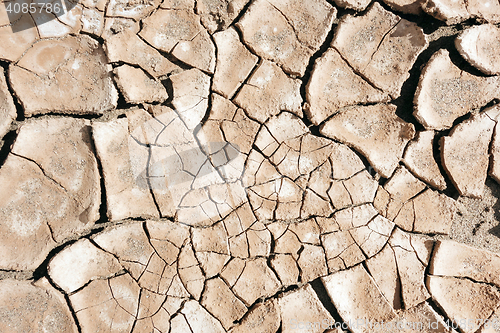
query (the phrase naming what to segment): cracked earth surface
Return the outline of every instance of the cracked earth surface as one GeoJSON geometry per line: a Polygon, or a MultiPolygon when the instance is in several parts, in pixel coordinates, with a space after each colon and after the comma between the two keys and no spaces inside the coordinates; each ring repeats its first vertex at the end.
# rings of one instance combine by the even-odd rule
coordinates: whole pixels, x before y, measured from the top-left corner
{"type": "Polygon", "coordinates": [[[200,332],[500,332],[500,243],[499,238],[500,124],[500,3],[496,0],[333,0],[146,0],[84,0],[72,4],[64,15],[39,14],[7,15],[8,0],[0,8],[0,303],[0,332],[131,332],[135,333],[200,332]]]}

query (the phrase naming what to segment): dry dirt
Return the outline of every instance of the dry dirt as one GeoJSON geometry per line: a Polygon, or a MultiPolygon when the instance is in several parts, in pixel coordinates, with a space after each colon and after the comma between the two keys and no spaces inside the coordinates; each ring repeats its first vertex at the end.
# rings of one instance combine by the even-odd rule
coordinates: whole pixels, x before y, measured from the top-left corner
{"type": "Polygon", "coordinates": [[[377,0],[144,0],[84,0],[80,2],[41,4],[12,0],[0,5],[0,332],[160,333],[195,332],[436,332],[485,333],[500,332],[500,38],[500,3],[496,0],[377,0]]]}

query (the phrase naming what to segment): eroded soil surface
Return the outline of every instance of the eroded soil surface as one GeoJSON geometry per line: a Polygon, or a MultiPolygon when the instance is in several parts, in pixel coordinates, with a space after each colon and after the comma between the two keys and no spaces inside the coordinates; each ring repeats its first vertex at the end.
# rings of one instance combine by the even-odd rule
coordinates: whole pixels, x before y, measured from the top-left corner
{"type": "Polygon", "coordinates": [[[500,124],[500,1],[386,0],[233,0],[82,0],[63,15],[39,13],[7,15],[8,1],[0,5],[0,332],[114,332],[119,333],[242,332],[500,332],[500,243],[499,238],[500,124]]]}

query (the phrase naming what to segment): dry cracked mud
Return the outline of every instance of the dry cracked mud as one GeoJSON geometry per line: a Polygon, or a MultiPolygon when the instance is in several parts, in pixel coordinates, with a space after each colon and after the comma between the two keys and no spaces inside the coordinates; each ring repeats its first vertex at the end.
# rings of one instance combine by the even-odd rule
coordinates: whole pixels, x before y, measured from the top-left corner
{"type": "Polygon", "coordinates": [[[500,333],[500,24],[499,0],[146,0],[84,0],[72,3],[64,13],[15,12],[14,0],[0,3],[0,327],[1,333],[51,332],[112,333],[285,332],[407,332],[500,333]]]}

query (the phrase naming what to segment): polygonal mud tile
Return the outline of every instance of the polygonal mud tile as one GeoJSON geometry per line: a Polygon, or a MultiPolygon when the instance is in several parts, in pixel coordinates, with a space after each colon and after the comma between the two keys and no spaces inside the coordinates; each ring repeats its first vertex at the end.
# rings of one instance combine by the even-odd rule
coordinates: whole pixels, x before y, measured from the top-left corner
{"type": "Polygon", "coordinates": [[[461,55],[472,65],[480,70],[484,73],[490,75],[496,75],[500,74],[500,57],[497,51],[500,46],[500,29],[493,25],[489,24],[482,24],[482,25],[471,27],[460,34],[455,41],[455,44],[461,55]]]}
{"type": "Polygon", "coordinates": [[[418,56],[428,45],[427,39],[421,28],[414,23],[406,20],[386,10],[379,3],[374,3],[364,15],[360,16],[347,15],[342,18],[337,29],[332,45],[350,65],[356,71],[362,75],[375,86],[386,92],[394,98],[398,97],[403,84],[409,76],[409,72],[418,56]]]}
{"type": "Polygon", "coordinates": [[[448,51],[441,49],[434,54],[422,71],[414,99],[415,109],[413,113],[416,119],[427,129],[433,129],[442,130],[451,128],[456,119],[470,112],[474,109],[485,105],[500,94],[500,76],[494,77],[481,77],[473,75],[456,67],[450,59],[448,51]]]}
{"type": "Polygon", "coordinates": [[[259,59],[249,51],[240,41],[239,36],[234,28],[230,28],[214,34],[213,37],[217,47],[217,61],[213,83],[213,90],[227,98],[231,98],[240,86],[250,74],[259,59]]]}
{"type": "Polygon", "coordinates": [[[490,318],[493,313],[500,303],[500,293],[498,289],[488,284],[478,283],[467,279],[463,279],[452,277],[443,277],[428,275],[426,284],[434,300],[450,320],[453,321],[454,325],[459,326],[461,331],[468,333],[475,332],[479,329],[481,323],[480,319],[490,318]]]}
{"type": "Polygon", "coordinates": [[[250,309],[248,313],[239,324],[235,325],[230,332],[233,333],[275,333],[279,329],[281,320],[280,315],[280,311],[276,300],[272,299],[262,303],[258,303],[250,309]]]}
{"type": "Polygon", "coordinates": [[[154,77],[159,77],[167,75],[174,71],[180,71],[181,69],[176,65],[163,56],[155,49],[146,43],[130,30],[125,30],[111,36],[105,40],[106,53],[110,62],[124,62],[131,65],[136,65],[140,67],[149,74],[154,77]]]}
{"type": "Polygon", "coordinates": [[[279,279],[283,286],[287,286],[297,284],[299,275],[300,273],[298,268],[297,263],[292,255],[288,254],[276,254],[271,260],[271,266],[276,273],[279,279]]]}
{"type": "Polygon", "coordinates": [[[140,288],[134,280],[127,273],[107,280],[94,280],[84,288],[68,297],[75,313],[83,333],[104,331],[109,332],[117,332],[129,331],[132,329],[139,306],[140,288]]]}
{"type": "Polygon", "coordinates": [[[251,260],[247,260],[246,264],[237,281],[232,288],[233,292],[249,306],[253,304],[258,298],[266,298],[272,296],[281,288],[281,284],[274,273],[267,264],[265,258],[259,258],[251,260]]]}
{"type": "Polygon", "coordinates": [[[421,15],[422,11],[422,4],[425,2],[422,0],[383,0],[386,4],[390,6],[393,10],[407,14],[421,15]]]}
{"type": "Polygon", "coordinates": [[[28,332],[42,332],[53,333],[62,332],[75,333],[79,331],[75,323],[67,303],[62,294],[53,287],[50,284],[45,277],[35,282],[29,281],[20,281],[5,279],[0,282],[0,330],[5,333],[28,332]]]}
{"type": "Polygon", "coordinates": [[[7,13],[4,12],[3,19],[5,21],[1,24],[0,31],[0,59],[8,61],[17,61],[34,42],[39,39],[39,34],[35,23],[30,15],[22,15],[9,27],[10,20],[8,21],[7,13]]]}
{"type": "Polygon", "coordinates": [[[344,271],[338,272],[321,279],[330,298],[344,321],[345,322],[358,323],[349,327],[354,333],[371,331],[369,323],[386,321],[390,321],[397,316],[392,307],[381,293],[374,281],[362,265],[359,265],[344,271]],[[363,288],[358,287],[363,285],[363,288]]]}
{"type": "MultiPolygon", "coordinates": [[[[234,0],[230,1],[224,0],[201,0],[196,2],[196,8],[197,14],[201,15],[201,22],[212,35],[216,31],[226,30],[229,26],[245,7],[249,0],[234,0]]],[[[163,1],[162,7],[169,2],[180,2],[178,1],[168,0],[170,1],[163,1]]],[[[194,6],[189,7],[193,8],[194,6]]]]}
{"type": "Polygon", "coordinates": [[[106,17],[121,17],[130,18],[135,20],[139,20],[145,18],[159,6],[161,2],[160,0],[152,0],[140,2],[128,0],[110,0],[106,7],[106,17]]]}
{"type": "Polygon", "coordinates": [[[194,332],[221,333],[226,332],[220,322],[216,319],[196,301],[190,300],[185,303],[180,312],[185,318],[188,325],[187,330],[175,329],[172,322],[172,332],[194,332]]]}
{"type": "Polygon", "coordinates": [[[316,61],[310,79],[306,86],[307,100],[309,104],[305,111],[311,122],[318,125],[332,115],[338,112],[342,107],[350,105],[381,102],[388,102],[390,98],[386,93],[374,87],[363,78],[354,72],[341,56],[336,49],[330,48],[320,57],[316,61]]]}
{"type": "Polygon", "coordinates": [[[365,156],[376,171],[386,178],[390,177],[396,168],[403,154],[404,149],[408,141],[412,139],[415,132],[413,124],[405,122],[395,114],[396,106],[385,104],[378,104],[370,106],[358,106],[347,109],[335,115],[321,126],[320,131],[323,135],[340,141],[352,147],[357,150],[365,156]]]}
{"type": "Polygon", "coordinates": [[[0,73],[0,138],[2,138],[8,131],[12,122],[17,116],[17,111],[11,94],[8,88],[3,69],[0,73]]]}
{"type": "Polygon", "coordinates": [[[146,73],[142,69],[133,67],[128,65],[123,65],[116,68],[114,71],[116,83],[124,97],[126,102],[132,104],[163,102],[169,97],[165,88],[160,82],[153,78],[148,77],[146,73]]]}
{"type": "MultiPolygon", "coordinates": [[[[441,156],[443,166],[451,180],[461,195],[480,198],[483,194],[484,185],[487,177],[489,160],[489,148],[496,122],[490,118],[488,114],[484,112],[478,115],[473,115],[470,119],[466,120],[453,128],[449,135],[442,137],[440,142],[441,156]]],[[[500,112],[500,108],[496,112],[500,112]]]]}
{"type": "Polygon", "coordinates": [[[442,190],[446,188],[446,182],[434,157],[434,138],[435,134],[434,131],[423,131],[417,133],[414,139],[408,143],[408,144],[403,157],[403,162],[408,169],[419,178],[424,181],[435,189],[442,190]]]}
{"type": "Polygon", "coordinates": [[[321,0],[310,1],[306,4],[296,0],[278,1],[269,1],[260,0],[252,3],[241,19],[236,25],[242,32],[244,42],[258,55],[275,62],[287,72],[296,75],[304,75],[308,60],[319,47],[326,37],[337,10],[325,1],[321,0]]]}
{"type": "Polygon", "coordinates": [[[44,256],[54,246],[54,242],[60,242],[69,237],[88,231],[99,217],[100,196],[99,175],[90,137],[88,120],[57,118],[59,119],[43,119],[27,122],[21,127],[15,144],[0,173],[4,185],[1,200],[1,209],[3,234],[8,238],[2,247],[5,252],[2,256],[5,267],[33,269],[41,262],[40,256],[44,256]],[[15,248],[26,241],[32,242],[33,246],[26,246],[27,251],[13,251],[11,247],[15,248]],[[11,177],[22,169],[22,177],[11,177]],[[10,262],[14,257],[16,262],[10,262]]]}
{"type": "Polygon", "coordinates": [[[86,239],[82,239],[77,242],[69,246],[52,258],[48,265],[48,273],[51,279],[62,289],[67,293],[71,293],[93,280],[98,279],[109,278],[123,269],[116,258],[112,255],[98,248],[86,239]]]}
{"type": "Polygon", "coordinates": [[[93,138],[95,143],[97,154],[103,168],[104,182],[106,189],[107,213],[109,220],[118,220],[130,217],[153,217],[158,216],[158,212],[153,200],[149,187],[138,179],[141,171],[146,170],[149,153],[148,148],[140,145],[134,140],[130,136],[128,125],[128,120],[123,118],[105,122],[93,122],[93,138]]]}
{"type": "Polygon", "coordinates": [[[248,310],[246,306],[234,295],[225,282],[224,282],[219,278],[217,277],[206,281],[205,288],[200,303],[214,316],[220,321],[226,330],[227,330],[233,326],[233,322],[238,321],[248,310]]]}
{"type": "Polygon", "coordinates": [[[287,333],[294,332],[300,327],[299,323],[305,326],[304,323],[309,323],[312,327],[305,327],[308,332],[316,333],[325,331],[323,325],[316,325],[316,323],[333,323],[334,320],[328,311],[324,307],[310,284],[306,284],[306,285],[285,295],[278,299],[278,303],[282,321],[282,332],[287,333]]]}
{"type": "Polygon", "coordinates": [[[492,23],[496,23],[500,22],[500,5],[496,2],[488,1],[472,0],[467,2],[446,0],[429,0],[422,4],[423,10],[428,14],[442,21],[445,21],[447,25],[457,24],[471,18],[475,18],[481,21],[485,20],[492,23]]]}
{"type": "Polygon", "coordinates": [[[362,11],[366,9],[371,2],[371,0],[334,0],[335,4],[339,7],[343,8],[352,9],[358,11],[362,11]]]}
{"type": "Polygon", "coordinates": [[[478,282],[483,282],[500,286],[500,277],[498,273],[500,265],[500,257],[498,254],[485,250],[475,248],[449,240],[441,240],[436,243],[431,262],[429,273],[436,276],[448,276],[462,278],[468,278],[478,282]]]}
{"type": "Polygon", "coordinates": [[[14,91],[24,109],[25,116],[29,116],[57,111],[61,113],[74,114],[102,114],[106,111],[116,107],[118,96],[107,67],[107,60],[104,51],[97,41],[87,36],[75,37],[70,36],[57,40],[44,40],[37,43],[24,54],[17,64],[9,66],[9,78],[14,91]]]}
{"type": "Polygon", "coordinates": [[[252,118],[260,122],[264,122],[270,117],[276,115],[283,110],[291,112],[299,116],[302,116],[301,104],[302,100],[300,93],[301,80],[289,78],[278,66],[264,59],[252,74],[248,80],[234,98],[234,102],[239,106],[247,111],[248,115],[252,118]]]}

